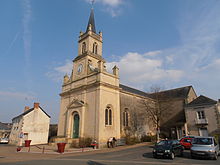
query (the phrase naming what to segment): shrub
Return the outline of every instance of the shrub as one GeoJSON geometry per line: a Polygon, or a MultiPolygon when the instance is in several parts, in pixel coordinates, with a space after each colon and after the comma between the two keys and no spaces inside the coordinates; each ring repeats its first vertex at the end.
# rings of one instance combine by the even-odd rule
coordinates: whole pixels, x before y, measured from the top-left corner
{"type": "Polygon", "coordinates": [[[152,138],[151,140],[151,136],[146,135],[142,135],[144,136],[141,136],[141,142],[151,142],[152,138]]]}
{"type": "Polygon", "coordinates": [[[143,135],[141,138],[141,142],[155,142],[156,140],[156,135],[152,136],[154,135],[143,135]]]}
{"type": "Polygon", "coordinates": [[[76,141],[72,141],[71,147],[75,148],[79,148],[79,143],[76,141]]]}
{"type": "Polygon", "coordinates": [[[92,140],[93,139],[88,137],[86,138],[80,138],[79,141],[79,146],[82,147],[87,147],[91,146],[92,140]]]}
{"type": "Polygon", "coordinates": [[[125,139],[126,144],[129,145],[133,145],[137,143],[140,143],[140,140],[136,137],[126,136],[125,139]]]}

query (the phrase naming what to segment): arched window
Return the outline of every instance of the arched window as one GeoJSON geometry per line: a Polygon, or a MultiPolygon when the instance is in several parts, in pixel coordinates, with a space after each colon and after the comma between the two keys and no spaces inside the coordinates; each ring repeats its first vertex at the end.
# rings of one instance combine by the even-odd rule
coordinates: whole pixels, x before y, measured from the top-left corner
{"type": "Polygon", "coordinates": [[[112,125],[112,111],[113,110],[109,109],[109,125],[112,125]]]}
{"type": "Polygon", "coordinates": [[[112,111],[110,107],[108,106],[105,110],[105,125],[112,125],[112,111]]]}
{"type": "Polygon", "coordinates": [[[73,115],[73,121],[72,134],[72,138],[79,138],[79,131],[80,117],[78,113],[76,112],[74,112],[73,115]]]}
{"type": "Polygon", "coordinates": [[[106,107],[105,112],[105,125],[108,125],[108,109],[106,107]]]}
{"type": "Polygon", "coordinates": [[[86,43],[84,41],[82,44],[82,53],[85,53],[86,51],[86,43]]]}
{"type": "Polygon", "coordinates": [[[123,126],[126,126],[124,127],[128,126],[128,110],[127,107],[123,113],[123,126]]]}
{"type": "Polygon", "coordinates": [[[97,54],[97,52],[98,46],[96,42],[93,44],[93,53],[96,54],[97,54]]]}

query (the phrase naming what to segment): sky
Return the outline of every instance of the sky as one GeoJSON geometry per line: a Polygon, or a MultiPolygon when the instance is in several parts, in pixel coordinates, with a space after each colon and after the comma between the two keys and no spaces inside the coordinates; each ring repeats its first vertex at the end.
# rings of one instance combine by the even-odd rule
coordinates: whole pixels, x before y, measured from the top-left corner
{"type": "MultiPolygon", "coordinates": [[[[152,86],[160,86],[163,90],[192,85],[198,95],[204,95],[216,100],[220,98],[220,0],[95,0],[94,6],[96,30],[103,32],[103,56],[107,62],[106,65],[109,72],[114,65],[119,66],[120,83],[149,93],[152,86]]],[[[70,74],[73,66],[72,60],[77,56],[78,48],[78,39],[80,31],[85,31],[88,22],[91,6],[91,0],[0,0],[0,118],[0,122],[11,122],[12,118],[22,113],[25,106],[33,107],[33,102],[40,102],[40,106],[51,116],[51,123],[58,123],[59,110],[60,106],[60,96],[63,77],[66,74],[70,74]]]]}

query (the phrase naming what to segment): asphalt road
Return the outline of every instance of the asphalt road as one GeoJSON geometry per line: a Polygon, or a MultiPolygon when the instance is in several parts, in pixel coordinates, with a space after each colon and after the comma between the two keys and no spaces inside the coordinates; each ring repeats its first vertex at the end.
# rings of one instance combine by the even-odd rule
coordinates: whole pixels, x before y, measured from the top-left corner
{"type": "Polygon", "coordinates": [[[136,146],[138,147],[124,149],[119,151],[114,149],[113,148],[111,152],[87,153],[83,153],[79,155],[71,156],[64,155],[61,157],[53,159],[43,160],[37,160],[22,162],[4,163],[4,165],[146,165],[161,165],[168,165],[173,164],[186,165],[195,165],[204,164],[208,165],[213,164],[219,165],[220,163],[220,156],[217,161],[215,160],[208,160],[204,159],[202,160],[196,159],[192,159],[191,160],[189,151],[185,151],[183,157],[177,157],[173,160],[165,159],[154,159],[152,156],[152,148],[148,146],[136,146]]]}

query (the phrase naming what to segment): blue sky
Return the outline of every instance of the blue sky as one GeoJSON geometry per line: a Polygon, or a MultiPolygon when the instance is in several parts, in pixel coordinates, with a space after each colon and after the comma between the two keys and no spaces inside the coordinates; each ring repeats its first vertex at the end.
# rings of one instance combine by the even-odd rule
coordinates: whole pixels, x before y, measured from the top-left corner
{"type": "MultiPolygon", "coordinates": [[[[161,86],[163,90],[190,85],[194,85],[193,86],[198,95],[205,95],[216,100],[220,98],[220,45],[220,0],[96,0],[94,7],[95,13],[96,29],[103,31],[103,56],[107,61],[108,71],[112,66],[117,65],[120,70],[120,81],[124,84],[148,92],[151,86],[161,86]]],[[[89,0],[0,0],[0,19],[1,23],[0,38],[0,75],[1,79],[0,84],[0,122],[10,122],[12,118],[21,113],[26,105],[32,107],[34,102],[40,102],[40,104],[51,116],[51,123],[58,123],[60,93],[63,75],[70,73],[72,68],[72,61],[77,55],[79,31],[85,31],[87,24],[91,7],[89,0]]]]}

